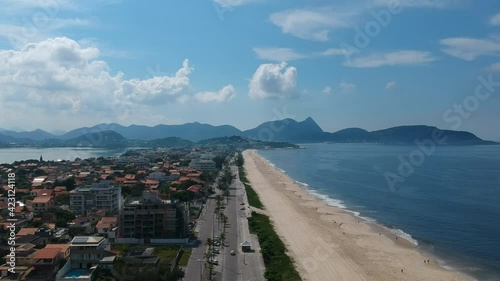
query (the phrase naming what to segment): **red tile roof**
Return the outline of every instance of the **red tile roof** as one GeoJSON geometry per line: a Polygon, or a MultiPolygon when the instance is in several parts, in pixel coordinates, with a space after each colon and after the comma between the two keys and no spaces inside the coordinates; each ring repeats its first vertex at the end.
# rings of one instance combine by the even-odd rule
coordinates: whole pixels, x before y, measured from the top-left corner
{"type": "Polygon", "coordinates": [[[60,248],[43,248],[36,252],[36,253],[34,257],[36,259],[55,259],[61,250],[60,248]]]}
{"type": "Polygon", "coordinates": [[[21,228],[16,235],[17,236],[34,235],[38,230],[38,228],[21,228]]]}

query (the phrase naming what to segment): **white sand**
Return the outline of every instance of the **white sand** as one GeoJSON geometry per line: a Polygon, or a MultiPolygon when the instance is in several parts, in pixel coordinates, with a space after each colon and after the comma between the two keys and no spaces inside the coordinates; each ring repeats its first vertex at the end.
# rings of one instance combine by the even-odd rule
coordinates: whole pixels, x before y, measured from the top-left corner
{"type": "Polygon", "coordinates": [[[353,215],[344,211],[340,208],[332,207],[303,190],[291,179],[272,166],[252,150],[248,150],[243,153],[245,160],[245,169],[249,180],[252,186],[258,194],[278,233],[287,247],[289,255],[294,259],[297,268],[304,280],[346,281],[365,280],[373,280],[388,281],[394,280],[447,281],[470,280],[458,273],[449,271],[439,266],[435,260],[418,252],[412,244],[400,237],[397,241],[392,237],[382,235],[371,226],[353,215]],[[423,262],[430,259],[430,263],[423,262]]]}

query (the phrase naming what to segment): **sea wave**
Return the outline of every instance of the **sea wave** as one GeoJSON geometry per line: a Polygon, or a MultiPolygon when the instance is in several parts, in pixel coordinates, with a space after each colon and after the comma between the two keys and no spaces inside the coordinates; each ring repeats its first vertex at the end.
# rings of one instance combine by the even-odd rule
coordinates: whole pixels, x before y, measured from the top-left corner
{"type": "Polygon", "coordinates": [[[407,240],[416,246],[418,246],[418,241],[416,240],[409,234],[400,229],[390,229],[391,232],[397,236],[403,238],[407,240]]]}

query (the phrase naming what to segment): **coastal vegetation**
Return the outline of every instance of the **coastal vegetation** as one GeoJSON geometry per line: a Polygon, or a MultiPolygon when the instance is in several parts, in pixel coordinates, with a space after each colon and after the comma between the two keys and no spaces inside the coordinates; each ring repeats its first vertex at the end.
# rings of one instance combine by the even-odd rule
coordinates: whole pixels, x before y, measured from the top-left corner
{"type": "Polygon", "coordinates": [[[286,253],[286,247],[275,231],[268,217],[264,215],[253,212],[249,221],[250,232],[257,235],[260,244],[266,270],[264,277],[269,281],[280,281],[284,280],[289,281],[298,281],[302,280],[294,266],[293,261],[286,253]]]}
{"type": "Polygon", "coordinates": [[[244,163],[244,160],[242,155],[240,151],[236,160],[236,163],[238,167],[240,181],[244,184],[246,193],[247,195],[248,202],[250,206],[261,209],[265,209],[258,195],[255,191],[251,186],[246,176],[246,174],[243,167],[244,163]]]}

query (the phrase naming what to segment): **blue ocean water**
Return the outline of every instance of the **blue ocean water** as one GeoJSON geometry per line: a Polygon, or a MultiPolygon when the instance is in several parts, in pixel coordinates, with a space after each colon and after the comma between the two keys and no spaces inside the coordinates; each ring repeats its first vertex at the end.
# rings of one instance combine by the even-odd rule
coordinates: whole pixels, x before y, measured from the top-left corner
{"type": "Polygon", "coordinates": [[[439,147],[429,155],[419,152],[418,146],[396,146],[369,144],[303,144],[305,149],[291,150],[261,150],[260,154],[297,181],[307,184],[314,193],[328,196],[330,204],[339,205],[395,230],[401,230],[410,235],[417,241],[420,249],[432,253],[447,266],[468,274],[479,280],[500,280],[500,146],[455,146],[439,147]]]}

